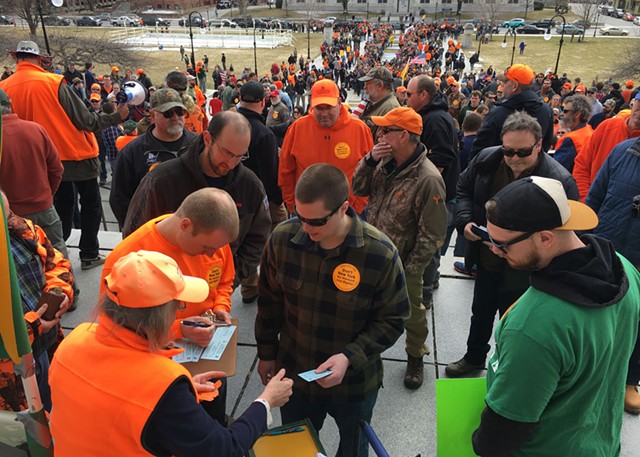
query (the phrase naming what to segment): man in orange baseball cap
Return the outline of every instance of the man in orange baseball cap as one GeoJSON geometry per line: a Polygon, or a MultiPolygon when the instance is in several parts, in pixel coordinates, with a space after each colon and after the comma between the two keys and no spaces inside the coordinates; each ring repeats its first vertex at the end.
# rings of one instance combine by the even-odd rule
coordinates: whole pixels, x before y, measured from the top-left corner
{"type": "Polygon", "coordinates": [[[170,358],[184,351],[171,345],[169,328],[182,303],[203,301],[209,293],[209,284],[203,279],[184,275],[175,260],[161,253],[143,250],[131,253],[119,259],[105,280],[106,294],[102,296],[97,321],[79,325],[60,345],[50,369],[50,384],[56,408],[51,417],[51,429],[59,455],[101,455],[106,448],[115,455],[214,455],[238,455],[250,448],[271,423],[271,408],[284,406],[292,392],[292,380],[284,378],[284,369],[276,373],[255,402],[251,404],[237,421],[227,429],[209,417],[197,401],[217,396],[217,386],[208,380],[225,374],[211,371],[192,376],[184,367],[170,358]],[[97,417],[94,409],[99,406],[101,414],[97,417]]]}
{"type": "Polygon", "coordinates": [[[546,151],[550,149],[553,137],[553,113],[551,109],[533,89],[533,81],[535,77],[535,73],[530,66],[523,64],[514,64],[506,69],[504,73],[505,80],[502,85],[503,99],[497,103],[485,118],[473,144],[472,157],[485,148],[502,144],[500,136],[502,127],[508,116],[517,111],[523,111],[537,119],[542,129],[542,142],[543,150],[546,151]]]}
{"type": "MultiPolygon", "coordinates": [[[[313,84],[311,91],[311,106],[310,115],[300,118],[289,127],[281,149],[278,177],[278,183],[281,187],[284,201],[290,211],[293,211],[295,186],[302,172],[310,165],[321,162],[332,164],[339,168],[347,177],[350,182],[358,162],[374,146],[371,132],[365,123],[352,117],[348,110],[340,103],[340,91],[335,82],[329,79],[323,79],[313,84]]],[[[366,206],[366,198],[356,197],[351,192],[349,202],[359,215],[366,206]]]]}
{"type": "Polygon", "coordinates": [[[423,356],[429,353],[426,343],[428,332],[426,309],[423,303],[423,272],[444,242],[448,220],[448,213],[445,201],[446,194],[444,180],[436,167],[427,157],[426,147],[420,141],[423,125],[422,117],[410,107],[399,107],[390,111],[384,116],[372,116],[371,121],[378,126],[377,132],[378,142],[366,156],[360,160],[353,177],[353,191],[357,195],[370,197],[366,220],[391,238],[397,247],[403,264],[411,310],[409,319],[405,321],[406,339],[406,351],[409,359],[403,384],[410,389],[418,389],[424,381],[423,356]]]}

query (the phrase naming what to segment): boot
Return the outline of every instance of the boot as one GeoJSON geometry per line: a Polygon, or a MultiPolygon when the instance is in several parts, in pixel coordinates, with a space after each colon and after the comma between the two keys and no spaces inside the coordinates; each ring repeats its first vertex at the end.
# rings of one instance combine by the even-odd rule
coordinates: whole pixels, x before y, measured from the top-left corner
{"type": "Polygon", "coordinates": [[[640,395],[638,391],[638,386],[631,385],[627,385],[625,391],[624,410],[629,413],[636,415],[640,414],[640,395]]]}
{"type": "Polygon", "coordinates": [[[406,388],[413,390],[417,389],[423,384],[424,378],[423,362],[422,357],[413,357],[408,355],[408,360],[407,367],[405,375],[404,384],[406,388]]]}

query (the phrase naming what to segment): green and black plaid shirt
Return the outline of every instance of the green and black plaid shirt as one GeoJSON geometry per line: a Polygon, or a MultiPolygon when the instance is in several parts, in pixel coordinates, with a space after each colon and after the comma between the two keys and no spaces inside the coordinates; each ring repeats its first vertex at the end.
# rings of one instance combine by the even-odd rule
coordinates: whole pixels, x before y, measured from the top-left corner
{"type": "Polygon", "coordinates": [[[404,330],[404,321],[410,313],[404,274],[397,250],[387,236],[369,224],[361,221],[350,207],[347,215],[353,218],[351,230],[342,244],[335,249],[324,250],[303,231],[299,220],[295,218],[279,225],[272,234],[264,250],[260,271],[258,307],[255,329],[259,357],[263,360],[277,360],[278,368],[283,367],[294,381],[294,393],[310,399],[341,402],[360,401],[375,392],[382,384],[383,372],[380,354],[395,343],[404,330]],[[342,353],[351,361],[341,385],[325,389],[314,382],[307,383],[296,374],[315,368],[333,355],[342,353]]]}

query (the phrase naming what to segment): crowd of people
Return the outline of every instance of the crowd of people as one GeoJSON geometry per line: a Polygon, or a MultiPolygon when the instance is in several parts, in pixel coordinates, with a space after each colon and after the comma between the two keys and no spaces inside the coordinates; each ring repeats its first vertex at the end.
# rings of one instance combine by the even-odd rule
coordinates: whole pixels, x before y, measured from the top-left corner
{"type": "MultiPolygon", "coordinates": [[[[222,53],[220,66],[205,58],[169,73],[155,86],[141,68],[121,75],[117,66],[98,78],[89,62],[82,73],[69,63],[62,74],[51,72],[51,61],[33,42],[21,41],[14,52],[16,71],[0,81],[3,133],[0,183],[25,316],[34,349],[40,393],[51,416],[51,429],[59,455],[141,454],[168,455],[244,455],[271,424],[271,408],[279,407],[284,424],[308,418],[318,431],[329,414],[336,422],[341,437],[337,456],[367,456],[368,444],[358,433],[360,420],[371,421],[383,376],[381,355],[405,333],[407,361],[403,386],[414,391],[424,384],[424,356],[429,354],[427,313],[439,284],[440,258],[453,243],[456,270],[475,279],[466,352],[444,369],[449,377],[464,377],[486,368],[488,393],[478,429],[469,438],[477,455],[617,455],[624,411],[640,415],[640,242],[640,94],[633,81],[583,81],[516,63],[502,72],[469,63],[457,42],[460,27],[455,23],[415,21],[399,36],[388,23],[352,22],[336,27],[331,41],[323,43],[317,65],[294,52],[260,76],[247,67],[237,74],[222,53]],[[171,343],[179,337],[207,347],[217,326],[232,323],[231,293],[239,287],[244,304],[256,303],[255,334],[263,392],[232,424],[227,422],[225,373],[209,372],[193,376],[170,358],[180,351],[171,343]],[[79,294],[65,244],[74,226],[80,229],[79,252],[82,270],[103,267],[96,322],[82,324],[64,338],[59,325],[61,316],[75,308],[79,294]],[[125,239],[107,257],[99,253],[100,184],[106,184],[111,169],[109,202],[125,239]],[[119,91],[136,91],[126,84],[141,85],[145,99],[134,105],[120,102],[119,91]],[[62,302],[53,317],[44,314],[57,293],[62,302]],[[310,383],[295,375],[309,369],[322,376],[310,383]],[[349,90],[361,100],[355,107],[347,103],[349,90]],[[491,333],[495,333],[495,351],[490,355],[491,333]],[[388,44],[399,45],[393,57],[388,44]]],[[[8,360],[2,360],[1,408],[16,411],[27,407],[19,379],[8,360]]]]}

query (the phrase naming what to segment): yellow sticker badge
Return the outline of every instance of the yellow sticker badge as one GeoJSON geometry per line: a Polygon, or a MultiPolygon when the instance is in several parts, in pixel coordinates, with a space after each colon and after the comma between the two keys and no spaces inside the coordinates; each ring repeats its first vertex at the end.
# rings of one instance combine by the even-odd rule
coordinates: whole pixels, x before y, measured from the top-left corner
{"type": "Polygon", "coordinates": [[[348,263],[344,263],[337,266],[333,271],[332,278],[335,285],[338,289],[344,292],[351,292],[360,284],[360,273],[356,267],[348,263]]]}
{"type": "Polygon", "coordinates": [[[350,147],[347,143],[341,142],[337,144],[336,145],[334,149],[334,154],[337,158],[342,159],[346,159],[350,154],[350,147]]]}
{"type": "Polygon", "coordinates": [[[216,289],[220,281],[222,273],[222,265],[214,265],[208,270],[206,279],[211,289],[216,289]]]}

